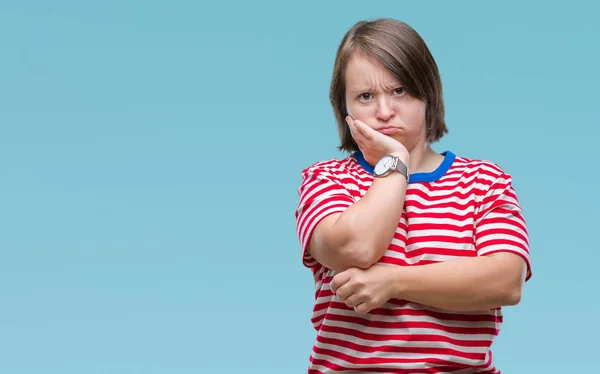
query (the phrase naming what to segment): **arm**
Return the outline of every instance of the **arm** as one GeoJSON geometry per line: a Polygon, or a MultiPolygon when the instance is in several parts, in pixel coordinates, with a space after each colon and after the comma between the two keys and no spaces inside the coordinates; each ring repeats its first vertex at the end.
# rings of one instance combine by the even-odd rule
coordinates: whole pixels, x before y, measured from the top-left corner
{"type": "Polygon", "coordinates": [[[385,266],[377,265],[365,270],[353,268],[337,275],[333,278],[331,289],[349,306],[356,307],[357,311],[365,313],[393,298],[402,299],[443,309],[458,311],[476,311],[517,304],[520,300],[524,282],[531,276],[528,238],[525,223],[516,196],[508,178],[504,177],[495,183],[477,208],[475,238],[475,248],[478,256],[425,265],[401,266],[385,266]]]}
{"type": "Polygon", "coordinates": [[[395,278],[393,296],[430,306],[459,311],[473,311],[489,309],[517,304],[520,300],[523,285],[528,275],[529,263],[528,237],[525,221],[509,175],[500,173],[489,188],[475,197],[474,233],[476,257],[420,266],[404,267],[395,278]]]}
{"type": "Polygon", "coordinates": [[[483,257],[468,258],[434,264],[410,266],[401,266],[375,265],[366,270],[353,268],[335,275],[330,285],[331,289],[341,300],[360,313],[366,313],[382,305],[392,298],[400,299],[452,311],[474,311],[487,310],[503,306],[514,305],[519,303],[526,272],[526,263],[522,257],[513,253],[501,252],[483,257]]]}
{"type": "Polygon", "coordinates": [[[527,269],[525,260],[520,256],[512,253],[502,252],[480,257],[462,259],[453,261],[419,266],[397,267],[389,270],[397,270],[391,274],[391,297],[406,300],[443,309],[458,311],[478,311],[519,304],[527,269]]]}
{"type": "MultiPolygon", "coordinates": [[[[301,200],[297,227],[305,252],[305,263],[311,266],[317,263],[339,272],[352,267],[367,268],[378,261],[388,248],[392,240],[403,210],[404,200],[407,184],[406,178],[396,171],[383,178],[376,178],[364,196],[356,203],[348,191],[344,189],[342,183],[327,181],[328,176],[318,175],[307,176],[301,188],[301,200]]],[[[358,120],[349,120],[348,124],[354,138],[367,160],[375,161],[387,154],[398,156],[408,166],[410,157],[405,147],[397,141],[372,129],[358,120]]]]}
{"type": "Polygon", "coordinates": [[[379,260],[385,252],[392,240],[402,213],[407,182],[404,176],[399,173],[395,172],[384,178],[376,178],[362,199],[347,208],[344,212],[331,214],[321,221],[313,231],[307,250],[319,263],[328,268],[340,272],[352,267],[367,268],[379,260]]]}

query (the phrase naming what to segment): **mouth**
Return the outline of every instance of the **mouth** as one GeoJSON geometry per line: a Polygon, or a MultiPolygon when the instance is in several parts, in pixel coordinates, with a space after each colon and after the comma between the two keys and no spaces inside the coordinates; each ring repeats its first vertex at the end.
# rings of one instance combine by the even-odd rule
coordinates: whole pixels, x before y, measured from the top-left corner
{"type": "Polygon", "coordinates": [[[384,134],[389,135],[394,133],[398,131],[399,131],[399,129],[395,127],[383,127],[376,130],[384,134]]]}

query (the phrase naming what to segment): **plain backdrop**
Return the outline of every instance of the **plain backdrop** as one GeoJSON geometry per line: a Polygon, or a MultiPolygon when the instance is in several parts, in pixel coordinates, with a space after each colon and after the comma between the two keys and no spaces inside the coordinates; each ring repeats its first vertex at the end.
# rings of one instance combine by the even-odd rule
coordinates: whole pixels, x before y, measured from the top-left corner
{"type": "Polygon", "coordinates": [[[512,175],[530,232],[533,272],[520,305],[505,309],[505,324],[492,350],[502,373],[538,373],[595,372],[600,330],[597,323],[600,249],[598,242],[598,170],[600,31],[598,2],[504,1],[500,2],[384,1],[221,2],[116,0],[96,1],[3,1],[0,7],[0,373],[14,374],[303,373],[316,335],[309,320],[314,295],[311,272],[302,266],[294,219],[301,170],[316,161],[346,156],[336,150],[338,139],[328,93],[335,52],[344,33],[358,20],[391,17],[406,21],[422,35],[437,60],[442,78],[450,133],[433,147],[467,157],[494,161],[512,175]]]}

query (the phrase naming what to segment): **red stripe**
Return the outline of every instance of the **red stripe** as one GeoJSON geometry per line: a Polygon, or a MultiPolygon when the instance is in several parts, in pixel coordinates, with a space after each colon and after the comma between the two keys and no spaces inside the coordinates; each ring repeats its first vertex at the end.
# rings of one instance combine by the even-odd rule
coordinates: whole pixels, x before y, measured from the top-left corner
{"type": "Polygon", "coordinates": [[[407,246],[414,244],[420,243],[437,242],[441,242],[457,244],[473,244],[473,237],[470,235],[466,237],[462,237],[443,235],[430,235],[428,236],[413,236],[408,238],[406,245],[407,246]]]}
{"type": "MultiPolygon", "coordinates": [[[[446,321],[484,322],[501,323],[503,318],[488,313],[482,314],[462,314],[450,312],[437,312],[430,310],[414,309],[406,307],[407,303],[405,300],[394,304],[400,307],[389,309],[380,308],[373,311],[369,314],[375,315],[388,316],[413,316],[420,317],[427,316],[446,321]]],[[[388,302],[392,303],[397,299],[393,299],[388,302]]]]}
{"type": "Polygon", "coordinates": [[[411,231],[428,230],[445,230],[452,231],[457,233],[468,232],[474,229],[473,223],[468,223],[460,225],[451,224],[447,223],[413,223],[410,227],[411,231]]]}
{"type": "Polygon", "coordinates": [[[448,199],[457,199],[470,201],[473,197],[474,193],[479,191],[471,188],[471,191],[465,192],[457,191],[453,191],[449,194],[439,195],[435,196],[427,193],[427,192],[417,188],[407,190],[407,194],[414,195],[412,196],[417,196],[423,199],[433,203],[441,200],[448,199]]]}
{"type": "Polygon", "coordinates": [[[445,211],[438,212],[424,211],[426,212],[408,211],[407,216],[411,219],[425,219],[429,218],[434,219],[448,219],[458,221],[466,221],[473,220],[473,216],[472,212],[467,212],[462,215],[453,212],[445,211]]]}
{"type": "MultiPolygon", "coordinates": [[[[316,346],[312,349],[316,354],[328,355],[356,365],[365,365],[363,366],[382,364],[391,364],[414,363],[442,361],[442,360],[431,358],[422,357],[428,354],[424,350],[424,348],[415,348],[411,353],[423,355],[420,357],[415,358],[385,357],[370,357],[362,358],[354,357],[344,353],[322,348],[316,346]]],[[[451,350],[438,349],[436,353],[431,353],[438,355],[447,355],[451,350]]],[[[485,355],[473,355],[482,360],[485,359],[485,355]]],[[[447,362],[446,364],[451,364],[451,362],[447,362]]],[[[345,343],[349,345],[353,343],[345,343]]],[[[328,363],[332,365],[334,364],[328,363]]]]}
{"type": "Polygon", "coordinates": [[[521,239],[524,243],[528,243],[528,238],[523,235],[517,231],[505,228],[491,228],[477,234],[477,241],[482,240],[486,237],[490,235],[505,235],[508,237],[515,237],[521,239]]]}
{"type": "Polygon", "coordinates": [[[473,210],[469,208],[475,204],[470,202],[463,204],[456,202],[451,201],[447,202],[428,205],[415,200],[408,200],[408,198],[405,202],[405,207],[411,207],[424,210],[425,209],[449,209],[447,208],[466,211],[473,210]]]}
{"type": "Polygon", "coordinates": [[[518,228],[523,232],[527,233],[527,228],[523,225],[523,221],[520,216],[514,216],[513,218],[509,219],[505,217],[487,217],[483,220],[479,222],[477,226],[480,228],[484,228],[487,225],[496,224],[509,225],[514,226],[518,228]]]}
{"type": "MultiPolygon", "coordinates": [[[[455,326],[445,326],[440,323],[427,322],[421,321],[410,321],[410,320],[390,322],[384,321],[369,320],[356,316],[337,315],[333,310],[325,319],[333,321],[352,323],[364,326],[369,328],[392,329],[414,329],[418,328],[435,330],[455,334],[475,334],[496,335],[498,331],[494,328],[475,327],[465,326],[461,327],[455,326]]],[[[343,310],[353,310],[342,303],[332,302],[330,307],[343,310]]],[[[356,332],[356,337],[360,337],[361,332],[356,332]]]]}
{"type": "Polygon", "coordinates": [[[494,240],[489,240],[482,243],[477,246],[477,250],[480,251],[490,246],[500,245],[501,246],[507,245],[512,247],[516,247],[522,250],[524,251],[522,252],[527,252],[527,248],[522,244],[518,242],[507,239],[492,239],[494,240]]]}
{"type": "MultiPolygon", "coordinates": [[[[401,347],[403,342],[442,342],[465,347],[474,347],[487,348],[490,344],[490,340],[463,340],[450,338],[443,335],[433,334],[373,334],[363,333],[363,339],[376,342],[390,341],[393,340],[399,344],[387,349],[382,346],[372,347],[368,346],[356,345],[356,348],[350,345],[344,345],[342,340],[340,344],[334,343],[323,340],[318,340],[325,343],[338,345],[362,352],[373,352],[381,349],[386,352],[393,352],[391,351],[403,352],[402,349],[411,347],[401,347]]],[[[325,324],[321,327],[321,331],[340,334],[347,334],[347,329],[335,326],[330,326],[325,324]]]]}
{"type": "MultiPolygon", "coordinates": [[[[406,261],[400,258],[393,257],[391,256],[385,255],[380,258],[379,262],[381,263],[390,264],[401,266],[402,266],[424,265],[437,263],[440,261],[429,260],[425,260],[421,259],[417,262],[413,264],[406,261]]],[[[405,255],[407,258],[411,258],[409,256],[405,255]]]]}

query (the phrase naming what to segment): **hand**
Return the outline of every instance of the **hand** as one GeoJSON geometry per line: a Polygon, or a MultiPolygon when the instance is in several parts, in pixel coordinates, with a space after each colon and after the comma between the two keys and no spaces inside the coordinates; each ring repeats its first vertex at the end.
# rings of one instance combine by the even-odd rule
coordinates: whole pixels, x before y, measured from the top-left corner
{"type": "Polygon", "coordinates": [[[378,307],[382,306],[392,297],[393,273],[395,267],[386,265],[378,265],[376,264],[365,270],[358,268],[351,268],[335,275],[330,283],[330,287],[333,293],[349,307],[352,307],[358,313],[365,314],[378,307]]]}
{"type": "Polygon", "coordinates": [[[391,137],[371,128],[359,120],[347,115],[346,119],[353,138],[362,152],[365,159],[369,164],[373,165],[383,157],[388,154],[393,154],[400,157],[405,164],[409,166],[409,153],[403,144],[391,137]]]}

